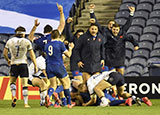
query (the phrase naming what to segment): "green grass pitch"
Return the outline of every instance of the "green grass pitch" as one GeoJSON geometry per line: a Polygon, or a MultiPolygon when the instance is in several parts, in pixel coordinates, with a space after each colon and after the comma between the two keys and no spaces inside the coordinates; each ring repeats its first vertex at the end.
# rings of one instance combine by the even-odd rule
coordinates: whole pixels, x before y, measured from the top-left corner
{"type": "Polygon", "coordinates": [[[66,108],[68,107],[57,108],[51,107],[47,108],[43,106],[42,108],[39,104],[39,100],[29,100],[29,105],[30,103],[31,108],[24,108],[23,101],[18,100],[15,108],[12,108],[10,104],[11,104],[11,101],[5,100],[0,100],[0,115],[160,115],[160,99],[152,99],[153,106],[149,107],[143,103],[142,106],[138,106],[134,105],[130,107],[126,106],[102,107],[94,107],[92,106],[88,107],[84,107],[80,106],[74,107],[71,109],[66,108]]]}

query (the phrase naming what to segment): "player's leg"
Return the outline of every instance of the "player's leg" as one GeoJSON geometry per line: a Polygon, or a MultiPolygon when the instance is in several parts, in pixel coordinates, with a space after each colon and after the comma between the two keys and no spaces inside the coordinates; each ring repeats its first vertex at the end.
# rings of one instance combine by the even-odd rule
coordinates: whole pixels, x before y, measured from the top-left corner
{"type": "Polygon", "coordinates": [[[10,77],[10,87],[12,95],[12,101],[11,106],[14,107],[16,106],[16,100],[17,102],[16,93],[16,79],[18,78],[14,77],[10,77]]]}
{"type": "Polygon", "coordinates": [[[78,71],[72,71],[73,78],[78,80],[82,83],[83,82],[82,73],[78,71]]]}
{"type": "Polygon", "coordinates": [[[45,103],[45,98],[47,94],[47,85],[42,79],[38,78],[36,78],[36,77],[32,79],[32,85],[35,86],[39,87],[40,89],[40,95],[41,101],[41,105],[44,105],[45,103]]]}
{"type": "Polygon", "coordinates": [[[126,92],[124,92],[125,86],[124,88],[124,84],[123,86],[117,87],[118,93],[118,95],[124,98],[125,99],[129,98],[130,96],[131,98],[131,94],[130,94],[126,92]]]}
{"type": "Polygon", "coordinates": [[[67,100],[68,107],[71,108],[72,108],[71,101],[71,97],[69,89],[71,84],[69,76],[67,75],[66,77],[62,78],[60,78],[60,80],[63,86],[64,90],[64,94],[67,100]]]}
{"type": "Polygon", "coordinates": [[[82,75],[83,81],[83,83],[87,83],[87,81],[91,76],[89,73],[85,72],[81,73],[84,75],[82,75]]]}
{"type": "Polygon", "coordinates": [[[105,95],[103,91],[103,90],[112,86],[112,85],[104,80],[103,80],[99,82],[94,89],[95,92],[101,100],[102,103],[101,106],[108,106],[109,102],[109,101],[106,97],[105,99],[105,95]]]}
{"type": "Polygon", "coordinates": [[[27,107],[31,107],[28,105],[28,79],[29,75],[28,68],[27,64],[20,64],[18,67],[20,72],[20,76],[22,80],[22,88],[23,86],[22,92],[24,100],[24,107],[29,108],[27,107]]]}

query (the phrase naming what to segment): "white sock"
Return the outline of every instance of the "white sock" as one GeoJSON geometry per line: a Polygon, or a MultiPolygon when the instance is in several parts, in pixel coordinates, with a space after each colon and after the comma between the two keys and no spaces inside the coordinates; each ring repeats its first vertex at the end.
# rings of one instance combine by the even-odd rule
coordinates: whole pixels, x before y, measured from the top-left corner
{"type": "Polygon", "coordinates": [[[10,87],[13,98],[14,97],[16,96],[16,85],[15,84],[11,84],[10,87]]]}
{"type": "Polygon", "coordinates": [[[47,90],[44,91],[40,93],[41,101],[43,103],[45,103],[45,98],[47,94],[47,90]]]}
{"type": "Polygon", "coordinates": [[[22,93],[23,93],[24,103],[24,104],[28,104],[28,89],[27,88],[23,88],[22,93]]]}

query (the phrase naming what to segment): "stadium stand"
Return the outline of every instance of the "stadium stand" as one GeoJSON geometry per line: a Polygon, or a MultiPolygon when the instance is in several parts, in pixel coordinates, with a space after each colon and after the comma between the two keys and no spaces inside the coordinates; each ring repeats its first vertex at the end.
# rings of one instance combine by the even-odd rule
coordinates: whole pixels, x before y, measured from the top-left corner
{"type": "Polygon", "coordinates": [[[154,44],[156,41],[156,35],[152,34],[144,34],[140,36],[140,40],[139,41],[141,42],[146,41],[150,42],[154,44]]]}

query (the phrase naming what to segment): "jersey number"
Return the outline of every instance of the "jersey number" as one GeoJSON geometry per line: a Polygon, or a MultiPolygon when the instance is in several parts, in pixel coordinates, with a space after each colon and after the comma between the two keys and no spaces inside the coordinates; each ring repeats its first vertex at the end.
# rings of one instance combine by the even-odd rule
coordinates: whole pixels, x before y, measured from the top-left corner
{"type": "Polygon", "coordinates": [[[16,46],[17,54],[16,52],[16,57],[18,57],[19,53],[19,46],[16,46]]]}
{"type": "Polygon", "coordinates": [[[47,53],[51,56],[53,53],[53,48],[51,44],[48,48],[49,53],[47,53]]]}

